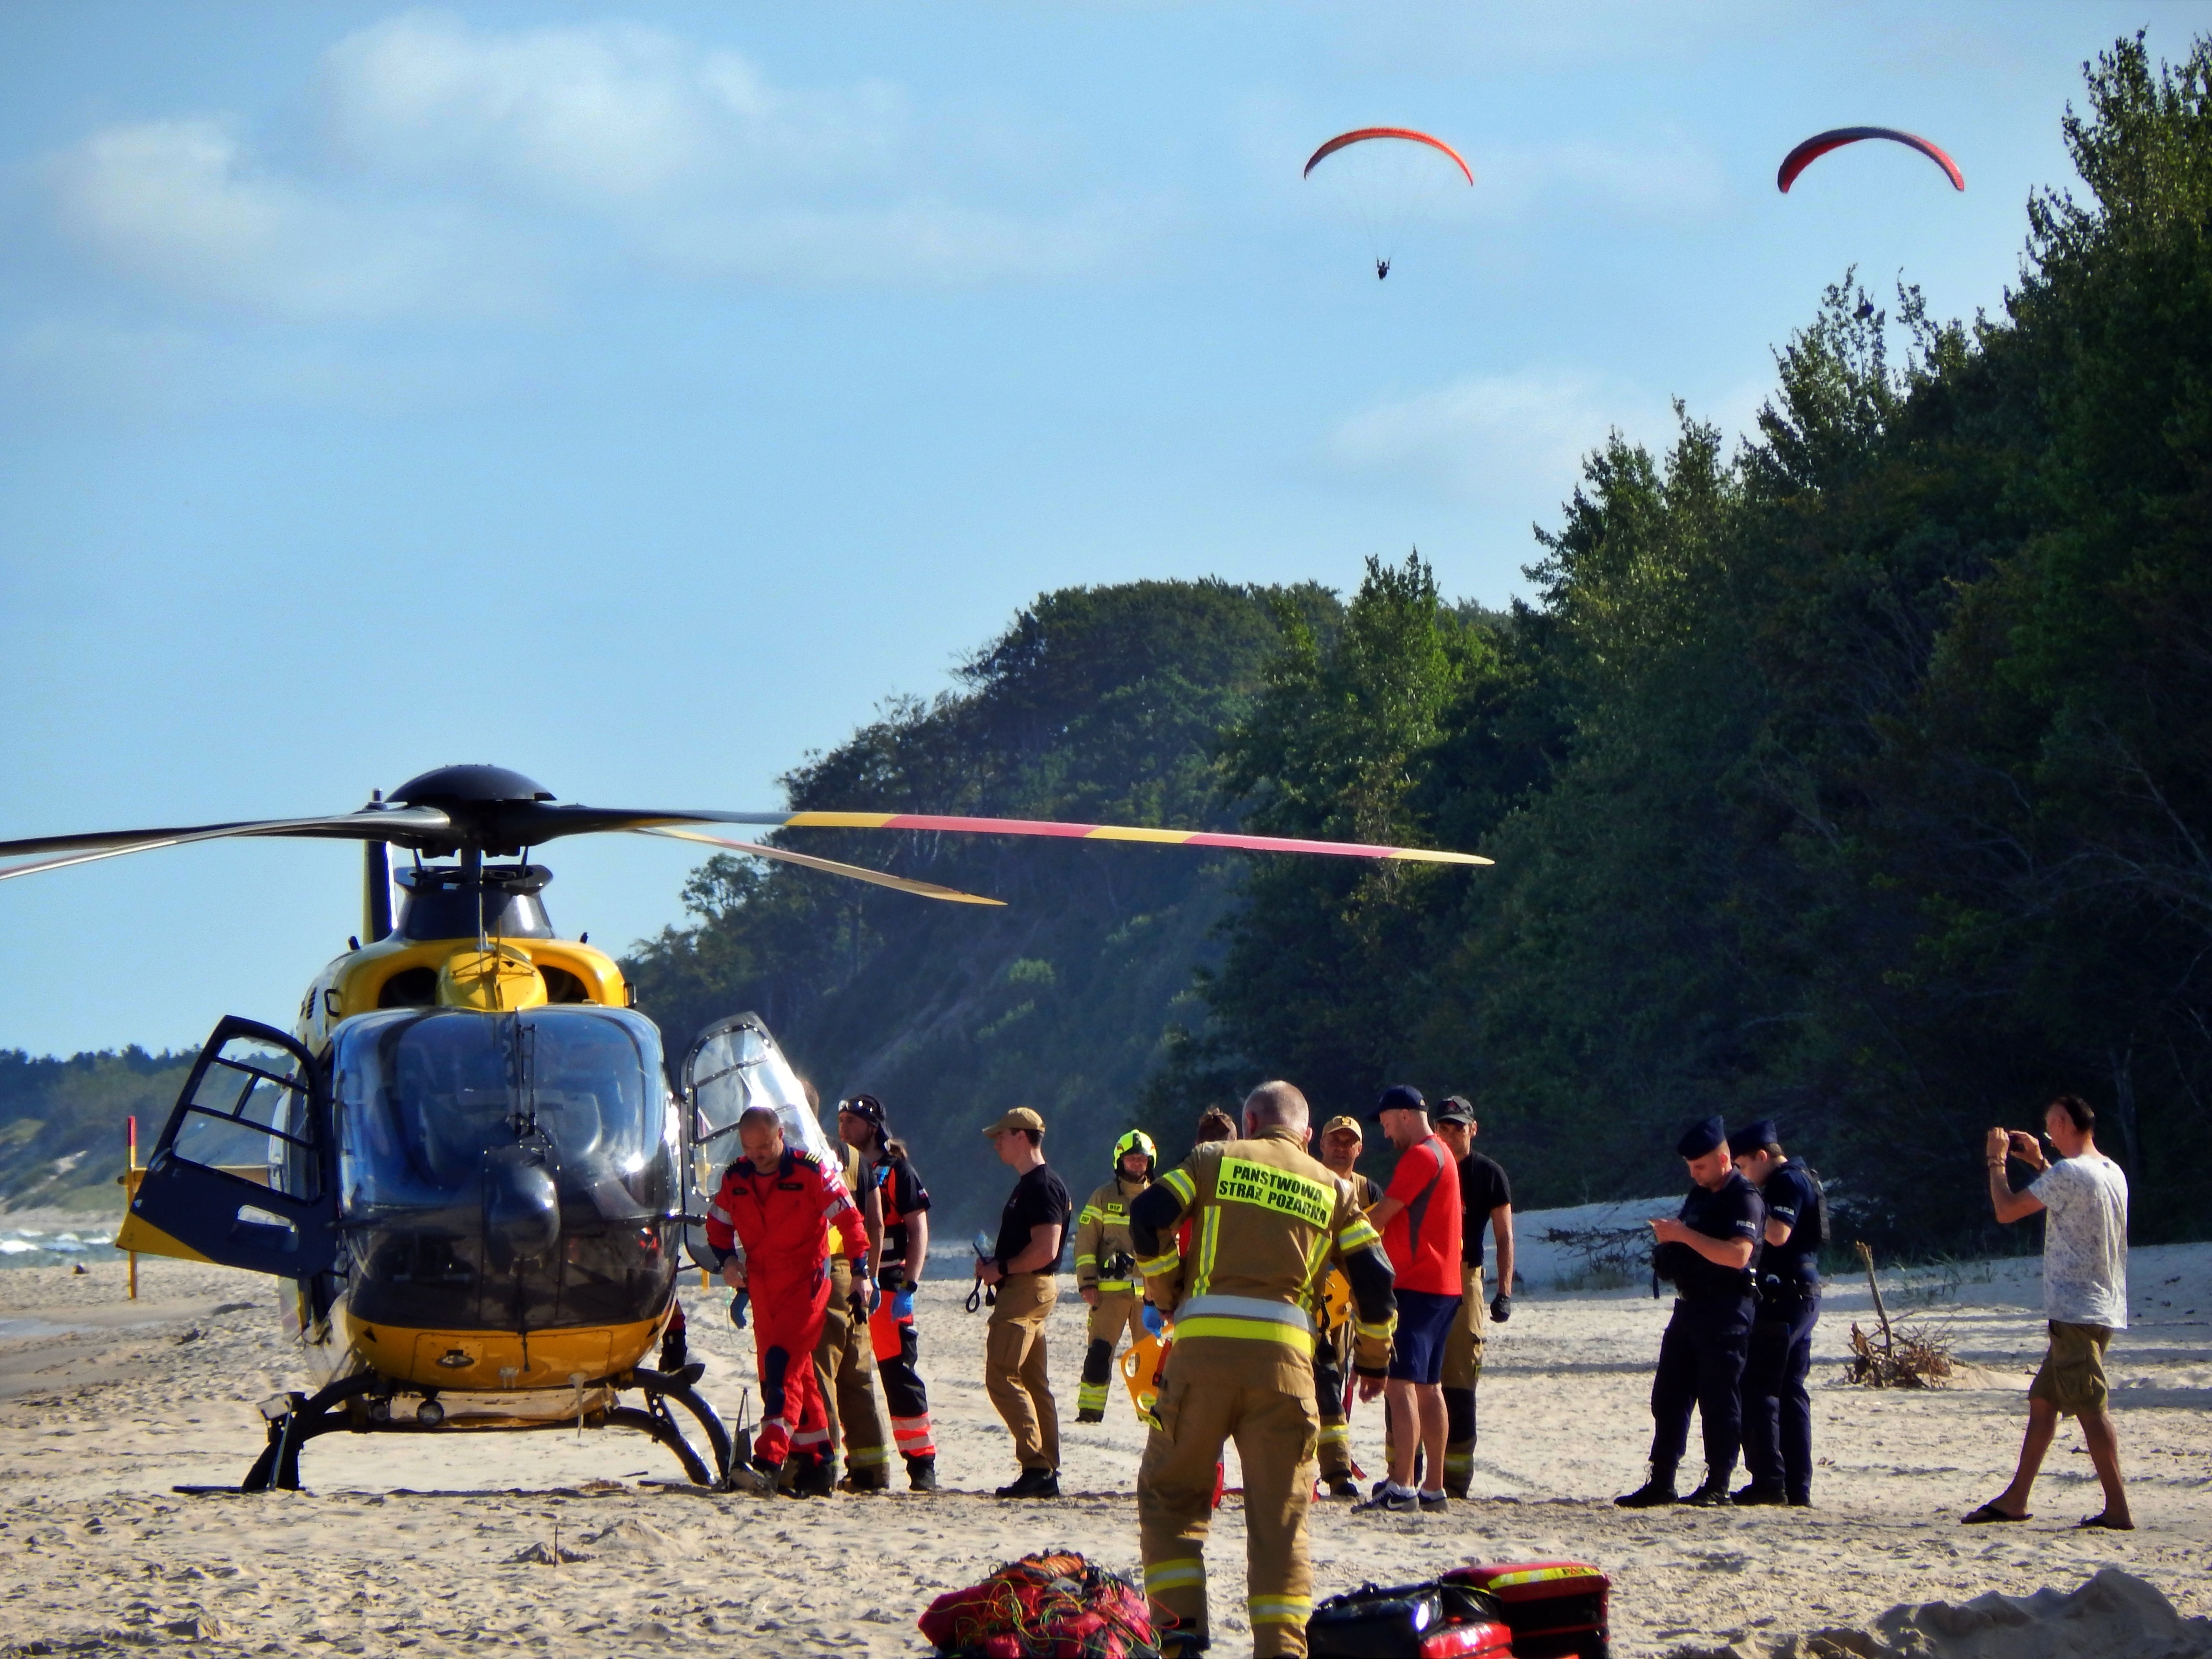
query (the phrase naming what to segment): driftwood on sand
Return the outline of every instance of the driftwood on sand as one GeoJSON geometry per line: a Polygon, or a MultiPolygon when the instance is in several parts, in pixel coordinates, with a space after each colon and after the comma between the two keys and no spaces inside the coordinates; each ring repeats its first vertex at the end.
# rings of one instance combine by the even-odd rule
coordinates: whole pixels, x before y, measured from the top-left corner
{"type": "Polygon", "coordinates": [[[1856,1248],[1866,1271],[1881,1336],[1878,1344],[1854,1322],[1849,1333],[1852,1357],[1844,1369],[1847,1380],[1855,1384],[1876,1388],[1938,1388],[1954,1374],[1954,1364],[1942,1331],[1922,1327],[1892,1327],[1875,1273],[1872,1249],[1863,1241],[1856,1248]]]}

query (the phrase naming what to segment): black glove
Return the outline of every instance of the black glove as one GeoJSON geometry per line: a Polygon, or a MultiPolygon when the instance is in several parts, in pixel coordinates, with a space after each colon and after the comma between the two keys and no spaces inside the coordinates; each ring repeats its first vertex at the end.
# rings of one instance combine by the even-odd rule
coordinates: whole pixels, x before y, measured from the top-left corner
{"type": "Polygon", "coordinates": [[[856,1322],[865,1322],[868,1320],[870,1312],[868,1296],[865,1286],[856,1286],[849,1294],[848,1301],[852,1319],[856,1322]]]}
{"type": "Polygon", "coordinates": [[[1510,1294],[1501,1291],[1492,1298],[1490,1304],[1490,1313],[1492,1320],[1500,1323],[1507,1322],[1510,1316],[1512,1302],[1510,1294]]]}

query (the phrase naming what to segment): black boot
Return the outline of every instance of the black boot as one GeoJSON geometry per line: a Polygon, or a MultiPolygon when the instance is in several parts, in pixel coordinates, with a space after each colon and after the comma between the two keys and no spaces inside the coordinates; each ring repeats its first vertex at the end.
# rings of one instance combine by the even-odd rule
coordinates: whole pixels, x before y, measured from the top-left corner
{"type": "Polygon", "coordinates": [[[663,1374],[672,1376],[680,1371],[687,1363],[688,1344],[686,1331],[672,1327],[665,1332],[659,1352],[658,1368],[663,1374]]]}
{"type": "Polygon", "coordinates": [[[1005,1498],[1057,1498],[1060,1495],[1056,1470],[1048,1468],[1025,1468],[1018,1480],[1010,1485],[997,1489],[996,1496],[1005,1498]]]}
{"type": "Polygon", "coordinates": [[[795,1498],[828,1498],[835,1490],[835,1471],[830,1458],[817,1457],[800,1465],[789,1493],[795,1498]]]}
{"type": "Polygon", "coordinates": [[[1680,1500],[1686,1505],[1701,1507],[1729,1507],[1733,1501],[1729,1488],[1729,1471],[1717,1474],[1710,1474],[1705,1482],[1695,1492],[1680,1500]]]}
{"type": "Polygon", "coordinates": [[[906,1462],[911,1491],[927,1492],[939,1491],[935,1457],[932,1455],[907,1457],[906,1462]]]}
{"type": "Polygon", "coordinates": [[[1788,1500],[1782,1486],[1761,1485],[1755,1480],[1735,1492],[1732,1502],[1738,1506],[1784,1506],[1788,1500]]]}
{"type": "Polygon", "coordinates": [[[1632,1509],[1639,1509],[1672,1505],[1677,1502],[1674,1472],[1670,1469],[1663,1471],[1655,1467],[1648,1481],[1635,1492],[1615,1498],[1616,1506],[1632,1509]]]}

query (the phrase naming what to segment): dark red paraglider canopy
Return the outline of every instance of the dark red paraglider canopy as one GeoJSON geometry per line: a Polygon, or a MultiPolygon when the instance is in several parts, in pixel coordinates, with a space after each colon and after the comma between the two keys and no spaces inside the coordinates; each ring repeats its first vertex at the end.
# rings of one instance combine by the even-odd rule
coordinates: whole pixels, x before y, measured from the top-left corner
{"type": "Polygon", "coordinates": [[[1782,162],[1778,173],[1778,188],[1785,194],[1800,174],[1815,160],[1834,149],[1864,140],[1881,139],[1897,143],[1915,149],[1942,167],[1957,190],[1965,190],[1962,171],[1945,151],[1928,140],[1900,130],[1874,126],[1856,126],[1831,130],[1808,138],[1791,149],[1782,162]]]}
{"type": "Polygon", "coordinates": [[[1335,152],[1354,143],[1377,139],[1401,140],[1429,146],[1439,151],[1456,165],[1471,186],[1475,181],[1471,169],[1462,155],[1449,144],[1434,136],[1417,130],[1393,127],[1369,127],[1347,131],[1327,140],[1311,155],[1304,168],[1302,176],[1310,175],[1319,162],[1335,152]]]}

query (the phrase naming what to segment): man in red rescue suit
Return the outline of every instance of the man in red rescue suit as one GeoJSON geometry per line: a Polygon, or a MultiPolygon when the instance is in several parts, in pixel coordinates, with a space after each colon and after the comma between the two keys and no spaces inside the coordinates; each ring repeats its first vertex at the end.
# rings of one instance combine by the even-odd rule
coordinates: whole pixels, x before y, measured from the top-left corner
{"type": "Polygon", "coordinates": [[[758,1492],[772,1492],[787,1455],[805,1462],[794,1495],[827,1495],[831,1486],[827,1420],[812,1363],[830,1294],[829,1235],[835,1226],[863,1285],[869,1243],[862,1218],[838,1172],[809,1151],[787,1149],[781,1121],[772,1109],[753,1106],[741,1115],[737,1127],[743,1154],[728,1167],[708,1210],[705,1232],[729,1286],[750,1292],[763,1416],[748,1474],[738,1478],[758,1492]]]}
{"type": "Polygon", "coordinates": [[[1146,1591],[1154,1607],[1163,1656],[1191,1656],[1208,1645],[1206,1575],[1201,1552],[1210,1520],[1216,1468],[1225,1440],[1236,1439],[1244,1474],[1249,1616],[1255,1659],[1294,1659],[1304,1654],[1312,1586],[1306,1533],[1320,1430],[1313,1368],[1313,1307],[1323,1273],[1340,1261],[1355,1301],[1355,1363],[1364,1398],[1380,1392],[1395,1318],[1391,1271],[1377,1232],[1359,1212],[1352,1187],[1306,1153],[1310,1116],[1304,1095],[1286,1082],[1265,1083],[1244,1102],[1243,1137],[1201,1146],[1129,1204],[1130,1232],[1149,1295],[1174,1317],[1176,1334],[1136,1486],[1146,1591]],[[1178,1222],[1195,1223],[1188,1251],[1175,1242],[1178,1222]]]}

